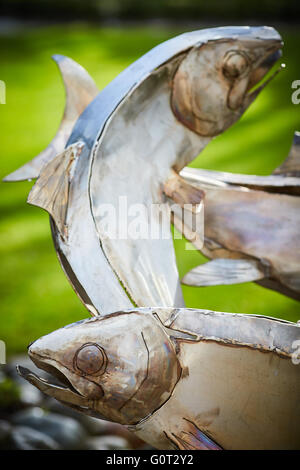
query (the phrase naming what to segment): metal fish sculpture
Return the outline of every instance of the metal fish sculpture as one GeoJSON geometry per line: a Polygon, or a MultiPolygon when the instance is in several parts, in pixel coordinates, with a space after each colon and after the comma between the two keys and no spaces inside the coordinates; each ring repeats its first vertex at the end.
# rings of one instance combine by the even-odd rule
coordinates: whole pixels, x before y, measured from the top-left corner
{"type": "MultiPolygon", "coordinates": [[[[231,284],[254,281],[263,286],[277,291],[300,301],[300,149],[300,135],[297,131],[287,160],[270,176],[241,175],[186,168],[182,170],[181,175],[187,182],[204,191],[204,244],[200,251],[213,260],[195,268],[185,275],[182,281],[184,284],[198,286],[209,286],[221,284],[231,284]]],[[[175,220],[175,224],[180,228],[180,222],[175,220]]]]}
{"type": "Polygon", "coordinates": [[[62,267],[80,298],[95,318],[67,326],[32,343],[29,348],[29,355],[36,365],[62,381],[60,386],[19,367],[20,374],[43,392],[80,412],[121,423],[158,449],[299,448],[299,368],[292,362],[293,346],[299,339],[299,326],[274,319],[167,307],[183,305],[182,297],[171,239],[145,240],[107,238],[99,212],[100,206],[106,203],[118,207],[119,197],[126,196],[129,204],[143,203],[147,206],[167,201],[169,194],[181,205],[187,202],[201,203],[204,191],[179,179],[178,172],[201,151],[209,141],[236,121],[267,83],[252,91],[279,57],[281,38],[272,28],[219,28],[186,34],[160,45],[133,64],[95,98],[96,91],[85,72],[80,69],[82,84],[76,94],[76,64],[61,56],[58,61],[61,70],[71,70],[69,84],[78,98],[82,92],[81,106],[73,108],[74,126],[71,130],[68,105],[58,139],[42,155],[5,179],[39,178],[29,196],[29,202],[49,211],[55,245],[62,267]],[[135,309],[133,303],[142,306],[160,305],[166,308],[135,309]]]}
{"type": "Polygon", "coordinates": [[[122,423],[151,445],[159,449],[300,449],[300,366],[293,358],[295,346],[300,344],[300,325],[263,316],[233,314],[191,309],[144,308],[117,312],[101,317],[85,320],[66,326],[39,339],[31,344],[28,351],[30,357],[37,367],[51,374],[49,381],[19,366],[19,374],[43,392],[80,412],[104,419],[122,423]],[[55,384],[50,380],[55,376],[55,384]]]}
{"type": "MultiPolygon", "coordinates": [[[[128,208],[142,203],[147,211],[154,205],[161,205],[163,213],[168,211],[165,189],[169,180],[198,155],[214,136],[218,135],[239,119],[269,80],[253,90],[279,58],[282,44],[281,37],[272,27],[226,27],[202,30],[184,34],[159,45],[131,65],[94,98],[77,119],[81,111],[96,94],[96,87],[81,67],[77,74],[75,62],[60,56],[56,59],[63,75],[67,74],[67,96],[75,96],[81,106],[75,106],[72,114],[74,127],[70,132],[69,105],[60,132],[64,138],[56,138],[47,151],[7,177],[6,181],[39,177],[27,201],[50,212],[53,238],[61,264],[76,292],[92,314],[104,314],[134,306],[184,306],[169,223],[163,236],[138,238],[132,236],[127,232],[124,236],[108,237],[101,211],[106,204],[122,213],[121,200],[125,197],[128,208]],[[69,86],[74,93],[68,93],[69,86]]],[[[186,191],[179,198],[180,203],[201,203],[203,193],[188,184],[186,191]]],[[[153,230],[160,235],[162,226],[160,215],[152,217],[153,230]]],[[[119,216],[116,223],[119,236],[123,226],[119,216]]]]}

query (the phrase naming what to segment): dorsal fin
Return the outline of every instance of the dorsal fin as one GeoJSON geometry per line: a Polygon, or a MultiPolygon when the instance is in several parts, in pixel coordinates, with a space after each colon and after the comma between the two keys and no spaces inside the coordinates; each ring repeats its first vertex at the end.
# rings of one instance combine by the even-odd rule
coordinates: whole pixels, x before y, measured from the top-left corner
{"type": "Polygon", "coordinates": [[[43,151],[32,160],[4,178],[4,181],[11,182],[37,178],[43,167],[59,153],[62,152],[70,136],[75,123],[82,112],[95,97],[100,92],[93,80],[84,68],[71,59],[61,55],[54,55],[52,58],[57,64],[61,73],[66,93],[66,103],[63,118],[56,134],[52,141],[44,151],[43,151]]]}
{"type": "Polygon", "coordinates": [[[59,154],[42,169],[37,181],[29,194],[27,201],[29,204],[37,206],[47,211],[53,219],[56,225],[58,230],[63,238],[67,238],[67,228],[65,224],[68,204],[70,177],[70,173],[73,163],[80,154],[84,145],[82,142],[76,142],[65,149],[63,153],[59,154]]]}
{"type": "Polygon", "coordinates": [[[295,132],[294,135],[293,143],[288,156],[284,162],[273,172],[274,175],[279,174],[283,174],[287,176],[300,176],[300,132],[295,132]]]}

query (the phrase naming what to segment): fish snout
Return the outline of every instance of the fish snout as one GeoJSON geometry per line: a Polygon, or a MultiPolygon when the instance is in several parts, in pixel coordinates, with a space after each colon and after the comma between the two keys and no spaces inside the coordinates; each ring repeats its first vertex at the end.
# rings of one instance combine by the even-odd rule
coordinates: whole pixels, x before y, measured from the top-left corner
{"type": "Polygon", "coordinates": [[[259,68],[266,73],[269,71],[282,56],[282,49],[283,43],[280,41],[274,41],[274,44],[267,48],[266,53],[262,59],[258,62],[257,67],[258,68],[259,68]]]}

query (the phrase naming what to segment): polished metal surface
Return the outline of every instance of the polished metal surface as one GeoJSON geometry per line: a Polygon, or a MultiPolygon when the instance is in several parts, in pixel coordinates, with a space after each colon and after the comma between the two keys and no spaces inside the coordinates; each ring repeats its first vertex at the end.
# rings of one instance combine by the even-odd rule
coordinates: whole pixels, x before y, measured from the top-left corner
{"type": "MultiPolygon", "coordinates": [[[[169,212],[169,202],[181,208],[191,204],[190,214],[198,214],[200,205],[205,207],[205,235],[204,252],[215,261],[190,275],[194,284],[228,283],[255,280],[262,282],[277,279],[292,291],[299,278],[291,276],[299,265],[297,256],[289,257],[290,237],[299,225],[299,198],[287,188],[297,186],[293,172],[298,153],[293,148],[291,158],[268,182],[257,177],[235,177],[184,169],[212,139],[237,121],[272,77],[253,91],[280,56],[281,38],[272,27],[227,27],[210,29],[183,34],[156,47],[126,69],[99,94],[94,83],[83,69],[68,58],[57,58],[67,87],[67,105],[62,127],[48,149],[31,162],[7,177],[7,181],[38,177],[28,197],[28,202],[49,212],[53,239],[60,262],[76,293],[94,318],[71,324],[33,342],[27,350],[32,361],[55,378],[54,384],[19,366],[19,374],[46,394],[81,413],[121,423],[155,447],[163,449],[201,449],[300,448],[299,415],[300,370],[295,359],[295,348],[300,340],[300,325],[265,317],[184,308],[169,223],[164,227],[159,215],[153,216],[154,229],[165,236],[138,238],[127,232],[125,237],[111,237],[103,221],[102,207],[109,206],[118,211],[123,197],[130,208],[142,205],[147,211],[156,205],[169,212]],[[265,251],[273,253],[272,263],[265,260],[265,251]],[[263,222],[258,232],[252,231],[258,219],[263,222]],[[278,228],[278,206],[283,213],[278,228]],[[279,194],[270,190],[274,180],[279,194]],[[268,214],[267,228],[261,214],[268,214]],[[284,256],[288,261],[284,266],[281,261],[284,256]]],[[[177,211],[173,215],[175,227],[181,221],[177,211]]],[[[116,218],[117,232],[123,229],[123,222],[116,218]]],[[[194,243],[200,249],[201,237],[196,237],[194,243]]]]}
{"type": "MultiPolygon", "coordinates": [[[[204,192],[203,196],[205,211],[204,233],[205,243],[200,249],[207,256],[213,260],[194,269],[183,277],[183,283],[190,285],[207,286],[255,281],[264,286],[272,289],[300,301],[300,223],[299,170],[300,158],[299,133],[295,132],[293,144],[286,160],[271,176],[238,175],[186,168],[182,170],[181,177],[204,192]]],[[[180,222],[176,225],[180,228],[180,222]]]]}
{"type": "MultiPolygon", "coordinates": [[[[72,172],[65,176],[69,164],[56,166],[55,179],[67,181],[67,194],[61,195],[64,201],[64,221],[58,222],[52,217],[51,227],[56,249],[63,268],[71,283],[90,312],[105,314],[130,306],[184,306],[177,268],[170,225],[163,226],[159,213],[151,219],[154,232],[159,233],[158,240],[151,236],[137,238],[127,232],[124,237],[108,237],[101,216],[101,209],[108,204],[121,211],[120,200],[125,197],[128,207],[143,203],[148,218],[151,207],[160,206],[163,216],[169,213],[165,192],[174,171],[178,172],[192,160],[210,141],[212,137],[224,131],[239,118],[259,93],[265,84],[252,91],[253,86],[259,82],[278,58],[282,44],[280,35],[271,27],[225,27],[187,33],[161,44],[136,61],[107,86],[86,108],[76,122],[66,146],[74,145],[78,142],[83,144],[80,156],[72,166],[72,172]],[[62,223],[67,236],[61,236],[62,223]]],[[[47,185],[54,176],[51,162],[54,157],[52,153],[47,156],[47,164],[38,171],[44,187],[38,183],[44,210],[51,206],[50,214],[60,212],[54,206],[62,206],[57,195],[49,194],[47,185]]],[[[85,71],[67,58],[59,58],[59,64],[66,64],[62,71],[71,78],[71,90],[76,82],[76,70],[79,77],[79,99],[81,108],[85,102],[82,96],[90,82],[85,71]]],[[[118,232],[122,232],[122,223],[119,217],[116,222],[118,232]]],[[[96,93],[93,85],[88,99],[96,93]]],[[[66,160],[63,144],[59,150],[66,160]]]]}
{"type": "Polygon", "coordinates": [[[294,343],[300,340],[300,325],[263,316],[234,314],[193,309],[145,308],[118,312],[105,316],[82,321],[58,330],[34,342],[29,349],[29,355],[36,365],[62,380],[62,386],[48,382],[27,370],[20,369],[21,375],[45,393],[63,402],[78,411],[125,424],[140,437],[159,449],[218,449],[298,449],[300,444],[299,424],[300,420],[299,395],[300,391],[300,366],[293,363],[294,343]]]}

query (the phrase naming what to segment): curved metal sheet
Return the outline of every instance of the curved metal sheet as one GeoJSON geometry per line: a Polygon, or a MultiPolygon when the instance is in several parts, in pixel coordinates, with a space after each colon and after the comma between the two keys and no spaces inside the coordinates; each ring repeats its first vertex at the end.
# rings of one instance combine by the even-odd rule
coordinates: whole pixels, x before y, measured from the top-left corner
{"type": "MultiPolygon", "coordinates": [[[[109,119],[131,90],[138,87],[148,76],[165,63],[182,53],[189,50],[192,46],[214,40],[245,37],[250,39],[263,38],[280,41],[280,36],[271,28],[228,27],[197,31],[184,34],[168,41],[156,47],[130,66],[106,87],[87,108],[80,117],[68,142],[69,145],[79,140],[83,140],[86,146],[76,166],[70,188],[70,203],[68,211],[69,225],[69,237],[68,246],[58,239],[58,243],[73,270],[80,280],[90,298],[92,298],[89,292],[102,276],[100,268],[96,268],[95,261],[93,270],[89,270],[89,264],[91,259],[101,246],[104,252],[96,255],[102,259],[106,257],[108,261],[113,267],[114,272],[119,276],[135,302],[141,305],[183,305],[173,249],[169,244],[163,255],[169,257],[163,265],[170,267],[165,271],[150,267],[150,276],[155,282],[143,274],[149,271],[148,265],[143,269],[137,270],[137,275],[127,281],[120,271],[122,267],[124,259],[118,259],[118,268],[114,260],[116,256],[116,252],[111,253],[104,247],[102,238],[98,236],[92,212],[91,201],[92,196],[88,181],[91,177],[92,165],[97,149],[93,150],[99,140],[109,119]],[[85,214],[84,225],[78,218],[78,214],[85,214]],[[168,280],[168,274],[175,271],[168,280]],[[142,273],[139,282],[138,273],[142,273]],[[145,285],[141,292],[141,284],[145,285]]],[[[109,312],[118,309],[120,302],[116,300],[119,296],[113,295],[114,289],[109,288],[105,291],[99,292],[94,301],[96,308],[102,311],[106,311],[106,304],[110,302],[109,312]],[[102,296],[107,297],[107,301],[103,300],[102,296]]],[[[128,263],[124,263],[124,271],[128,272],[128,263]]],[[[200,139],[202,146],[209,141],[200,139]]],[[[112,179],[110,184],[118,184],[112,179]]],[[[198,142],[198,150],[202,147],[198,142]]]]}

